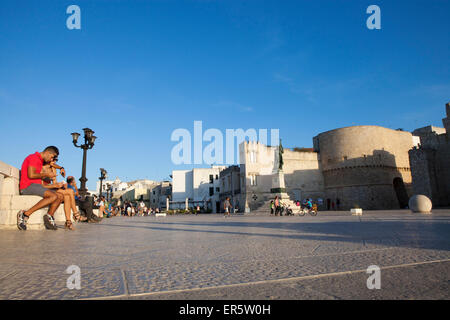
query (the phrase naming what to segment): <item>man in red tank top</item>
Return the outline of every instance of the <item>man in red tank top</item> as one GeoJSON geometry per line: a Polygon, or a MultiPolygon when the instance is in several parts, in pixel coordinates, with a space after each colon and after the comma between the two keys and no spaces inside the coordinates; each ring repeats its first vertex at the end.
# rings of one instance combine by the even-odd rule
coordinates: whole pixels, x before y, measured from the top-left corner
{"type": "Polygon", "coordinates": [[[49,205],[48,213],[44,217],[44,224],[47,229],[56,230],[56,226],[54,222],[53,216],[61,202],[56,193],[42,186],[41,181],[44,178],[52,178],[56,176],[54,172],[41,173],[43,165],[51,161],[59,155],[59,150],[53,146],[49,146],[44,151],[35,153],[28,156],[24,161],[21,168],[20,180],[19,187],[21,195],[37,195],[43,197],[42,199],[31,208],[27,210],[20,210],[17,216],[17,225],[20,230],[26,230],[26,226],[29,216],[36,211],[49,205]]]}

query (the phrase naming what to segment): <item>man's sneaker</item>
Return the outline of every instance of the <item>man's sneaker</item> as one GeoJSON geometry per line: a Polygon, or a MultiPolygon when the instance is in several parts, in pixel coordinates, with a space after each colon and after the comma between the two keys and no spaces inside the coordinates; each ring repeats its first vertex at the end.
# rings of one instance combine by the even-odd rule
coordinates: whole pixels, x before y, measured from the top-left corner
{"type": "Polygon", "coordinates": [[[51,215],[47,214],[45,214],[44,217],[44,224],[46,228],[46,229],[53,230],[57,230],[57,227],[55,223],[54,219],[51,215]]]}
{"type": "Polygon", "coordinates": [[[27,226],[26,226],[28,218],[28,217],[24,215],[25,210],[20,210],[17,215],[17,226],[19,230],[27,230],[27,226]]]}

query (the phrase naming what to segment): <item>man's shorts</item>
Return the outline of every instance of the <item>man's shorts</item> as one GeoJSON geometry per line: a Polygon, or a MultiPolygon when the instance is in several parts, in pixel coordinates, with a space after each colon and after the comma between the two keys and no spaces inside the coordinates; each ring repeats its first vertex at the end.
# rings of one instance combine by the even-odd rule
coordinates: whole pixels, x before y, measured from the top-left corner
{"type": "Polygon", "coordinates": [[[43,197],[45,193],[48,189],[39,184],[33,183],[30,186],[24,189],[20,190],[20,194],[23,195],[35,195],[43,197]]]}

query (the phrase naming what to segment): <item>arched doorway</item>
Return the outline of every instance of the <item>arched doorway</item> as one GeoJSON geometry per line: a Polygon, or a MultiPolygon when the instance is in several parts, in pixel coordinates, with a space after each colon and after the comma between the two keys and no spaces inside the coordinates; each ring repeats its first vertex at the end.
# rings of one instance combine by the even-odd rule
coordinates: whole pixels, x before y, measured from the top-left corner
{"type": "Polygon", "coordinates": [[[406,208],[408,205],[408,200],[409,200],[407,192],[403,181],[402,178],[396,177],[393,181],[393,186],[401,209],[406,208]]]}

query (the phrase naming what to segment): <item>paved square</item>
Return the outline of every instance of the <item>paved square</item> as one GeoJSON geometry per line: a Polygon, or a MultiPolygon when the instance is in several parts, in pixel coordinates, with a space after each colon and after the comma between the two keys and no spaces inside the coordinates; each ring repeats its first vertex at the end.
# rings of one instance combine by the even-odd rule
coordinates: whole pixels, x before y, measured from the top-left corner
{"type": "Polygon", "coordinates": [[[406,210],[364,212],[363,217],[352,216],[347,212],[320,212],[317,217],[234,216],[226,219],[221,215],[182,215],[162,217],[117,217],[103,220],[100,224],[76,224],[76,231],[0,231],[0,299],[266,299],[450,299],[450,210],[435,210],[432,215],[413,214],[406,210]],[[366,283],[369,276],[365,271],[371,264],[381,267],[381,290],[368,290],[366,283]],[[81,268],[81,290],[69,290],[65,284],[70,275],[65,271],[72,264],[81,268]]]}

